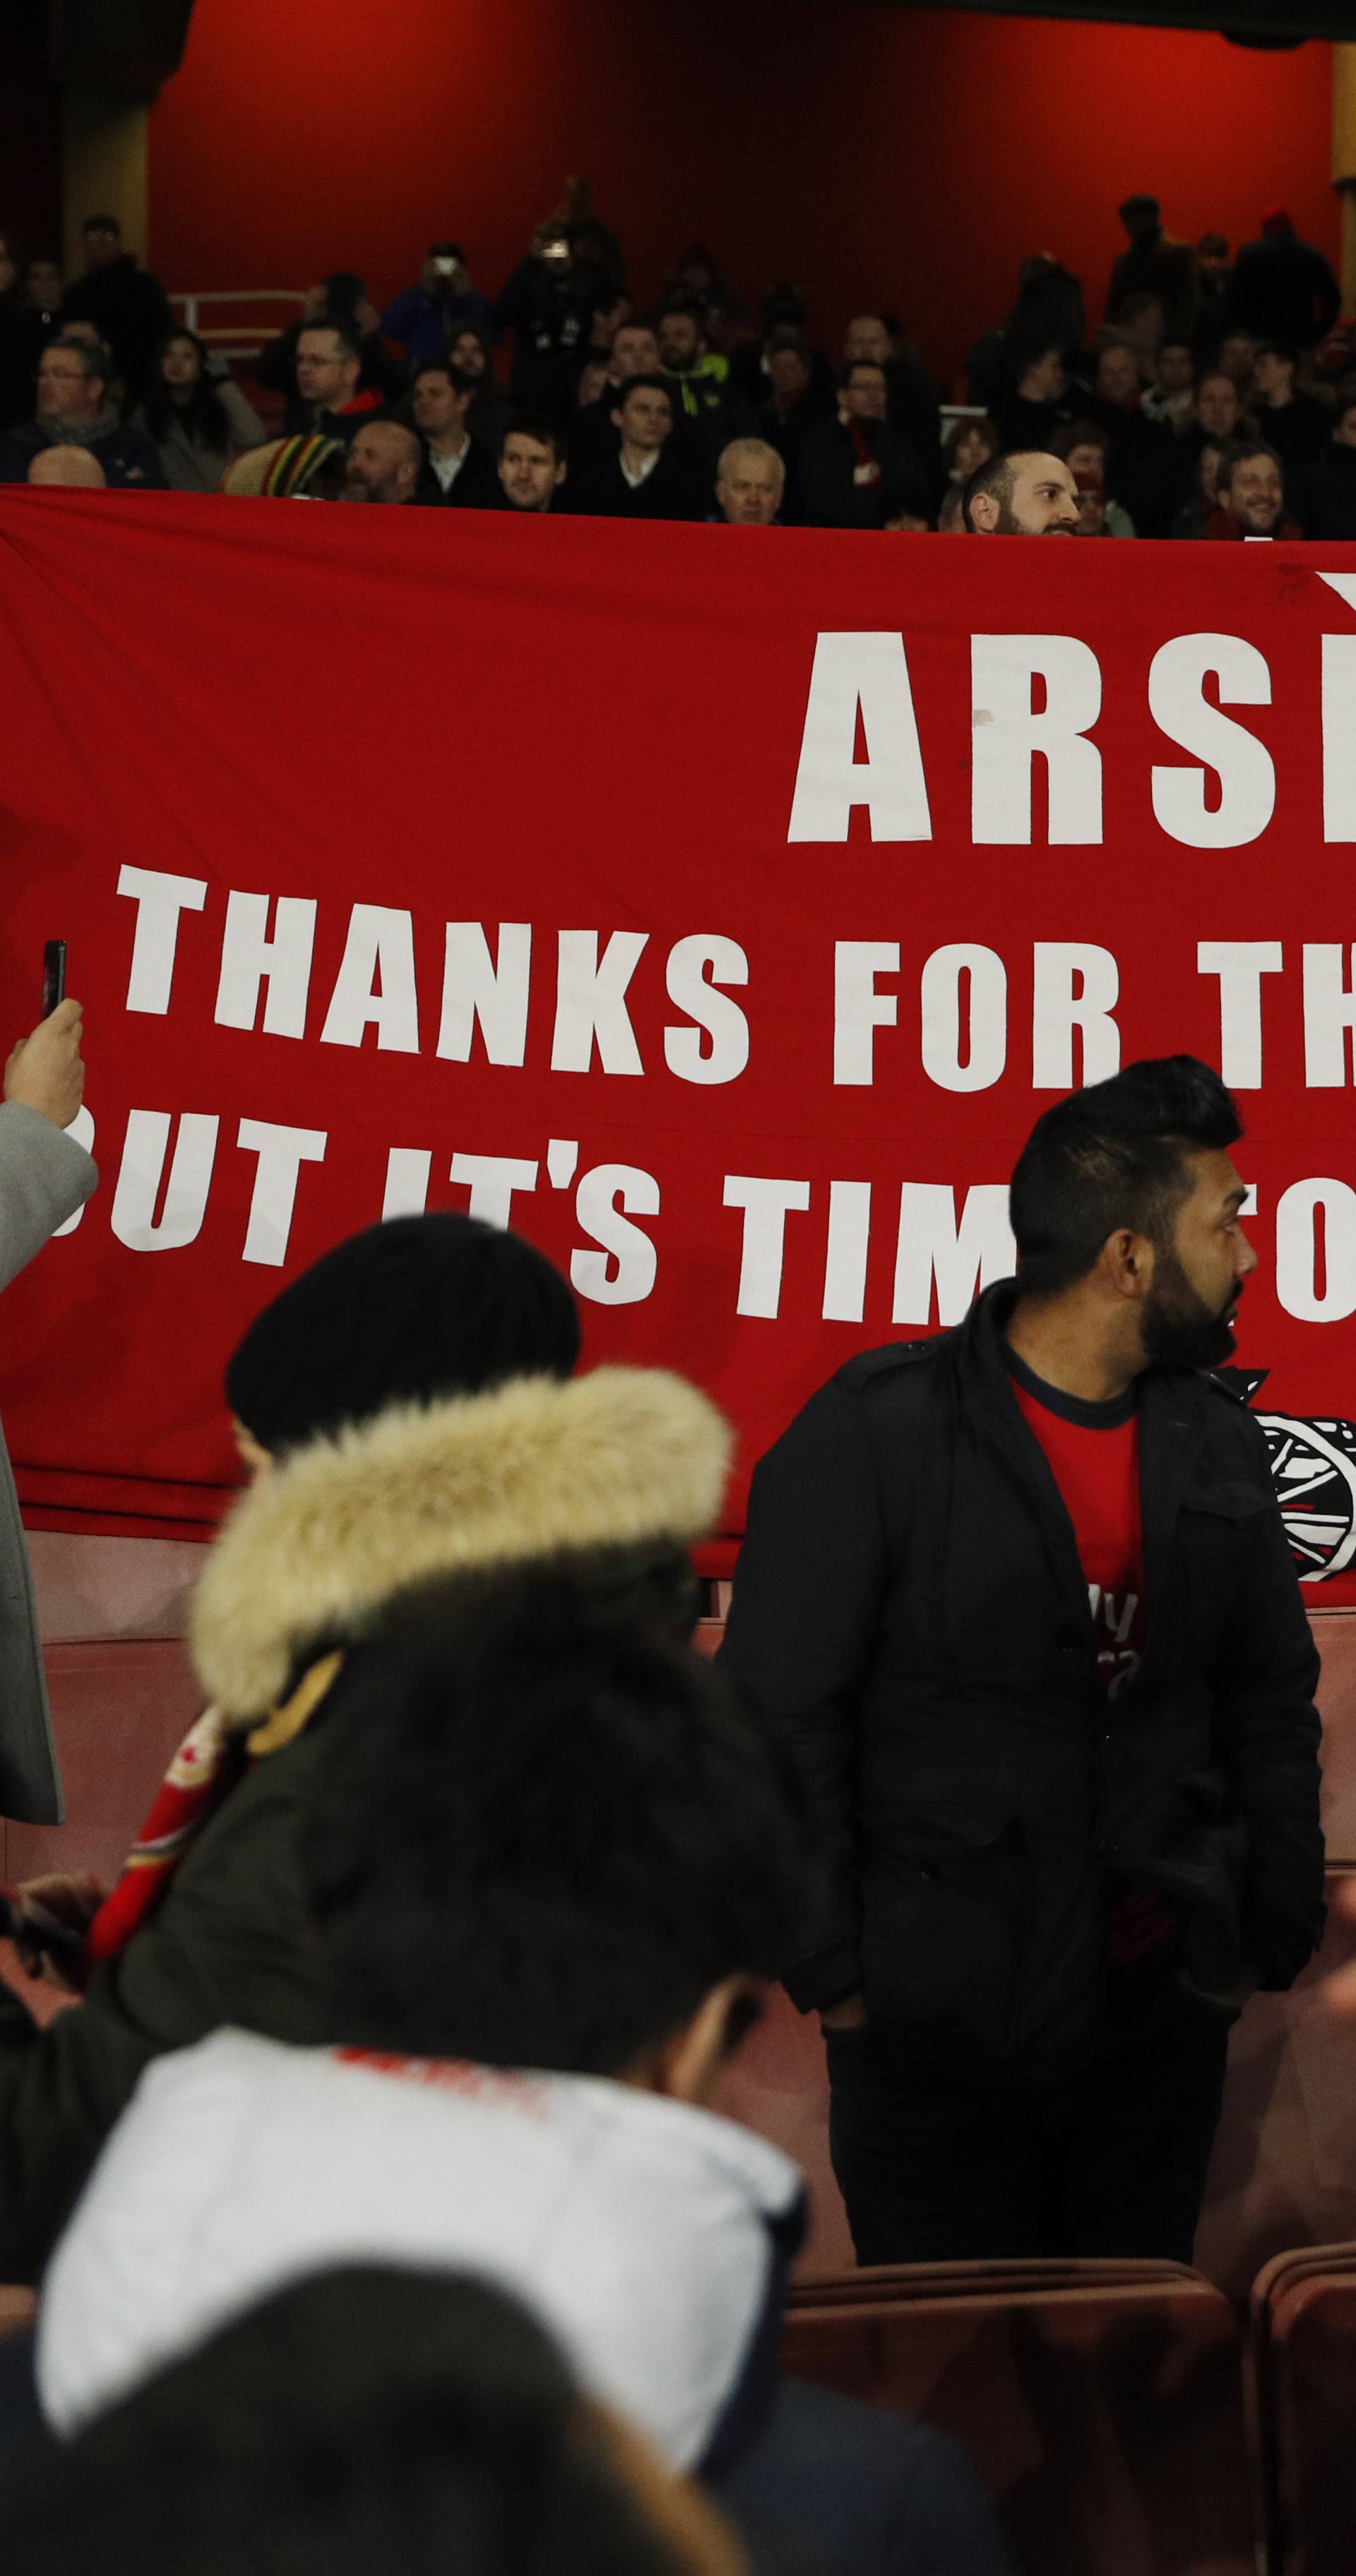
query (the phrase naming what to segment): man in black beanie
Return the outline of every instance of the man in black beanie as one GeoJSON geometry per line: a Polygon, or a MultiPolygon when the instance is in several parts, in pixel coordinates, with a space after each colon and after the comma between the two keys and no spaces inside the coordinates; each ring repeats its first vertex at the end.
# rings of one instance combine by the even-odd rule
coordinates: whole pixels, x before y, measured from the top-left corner
{"type": "Polygon", "coordinates": [[[306,2045],[327,2040],[295,1840],[309,1775],[325,1749],[325,1695],[349,1647],[420,1586],[550,1557],[584,1561],[612,1589],[639,1590],[661,1624],[691,1618],[688,1547],[715,1522],[728,1461],[725,1425],[696,1390],[660,1372],[611,1367],[573,1378],[581,1338],[571,1290],[543,1255],[517,1237],[459,1214],[395,1218],[339,1245],[281,1292],[251,1326],[228,1365],[225,1388],[252,1483],[211,1551],[194,1603],[194,1658],[210,1704],[173,1760],[117,1886],[107,1894],[90,1881],[40,1882],[37,1904],[66,1923],[71,1943],[54,1946],[33,1914],[24,1951],[83,1999],[40,2030],[17,1995],[0,1986],[0,2281],[36,2280],[98,2152],[150,2059],[230,2025],[306,2045]]]}

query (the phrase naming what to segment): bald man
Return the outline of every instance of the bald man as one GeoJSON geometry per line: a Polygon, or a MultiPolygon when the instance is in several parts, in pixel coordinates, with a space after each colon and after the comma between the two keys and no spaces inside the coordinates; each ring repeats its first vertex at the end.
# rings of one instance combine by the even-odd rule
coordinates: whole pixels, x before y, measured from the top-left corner
{"type": "Polygon", "coordinates": [[[344,496],[346,502],[413,503],[425,452],[415,431],[396,421],[384,420],[366,423],[356,433],[349,447],[344,496]]]}
{"type": "Polygon", "coordinates": [[[29,484],[97,489],[107,488],[107,480],[102,463],[89,449],[71,445],[56,445],[39,451],[31,458],[26,478],[29,484]]]}

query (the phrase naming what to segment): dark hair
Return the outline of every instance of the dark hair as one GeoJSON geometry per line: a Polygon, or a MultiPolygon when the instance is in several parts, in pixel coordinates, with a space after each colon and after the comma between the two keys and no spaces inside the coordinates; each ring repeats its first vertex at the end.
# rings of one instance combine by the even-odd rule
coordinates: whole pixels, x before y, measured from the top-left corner
{"type": "Polygon", "coordinates": [[[1228,257],[1229,244],[1225,236],[1218,233],[1205,233],[1200,237],[1197,248],[1200,253],[1217,257],[1228,257]]]}
{"type": "Polygon", "coordinates": [[[1056,1294],[1089,1274],[1110,1234],[1122,1226],[1150,1238],[1159,1249],[1170,1245],[1177,1211],[1193,1185],[1185,1162],[1189,1153],[1230,1147],[1243,1133],[1236,1105],[1218,1074],[1197,1058],[1183,1055],[1133,1063],[1115,1076],[1055,1103],[1037,1122],[1016,1165],[1011,1182],[1010,1213],[1024,1293],[1056,1294]]]}
{"type": "Polygon", "coordinates": [[[942,459],[945,466],[950,468],[961,445],[967,436],[977,433],[988,442],[990,458],[998,453],[1001,444],[996,426],[987,415],[977,417],[962,418],[953,423],[943,442],[942,459]]]}
{"type": "Polygon", "coordinates": [[[507,423],[500,442],[500,454],[508,437],[516,434],[550,447],[559,463],[564,452],[564,437],[559,425],[545,416],[532,416],[521,414],[512,416],[507,423]]]}
{"type": "Polygon", "coordinates": [[[341,2042],[486,2063],[615,2076],[683,2027],[715,1985],[738,1974],[773,1974],[794,1952],[817,1888],[802,1804],[772,1735],[724,1674],[663,1634],[676,1549],[665,1547],[649,1568],[628,1549],[440,1585],[392,1612],[384,1631],[349,1656],[325,1721],[325,1751],[304,1831],[304,1863],[321,1937],[328,2026],[341,2042]]]}
{"type": "Polygon", "coordinates": [[[1109,433],[1104,427],[1086,418],[1060,424],[1053,435],[1050,452],[1066,462],[1075,448],[1084,445],[1095,445],[1106,456],[1110,445],[1109,433]]]}
{"type": "Polygon", "coordinates": [[[691,319],[700,333],[705,337],[706,327],[706,316],[701,305],[689,296],[676,295],[667,299],[662,305],[656,318],[657,322],[677,315],[691,319]]]}
{"type": "Polygon", "coordinates": [[[452,1210],[387,1220],[341,1242],[290,1283],[255,1317],[228,1363],[224,1386],[229,1407],[263,1446],[274,1452],[370,1418],[390,1405],[484,1390],[521,1375],[570,1376],[579,1353],[580,1331],[572,1291],[547,1258],[521,1237],[452,1210]]]}
{"type": "Polygon", "coordinates": [[[354,323],[357,305],[365,299],[365,282],[357,272],[335,271],[326,275],[322,282],[325,298],[326,318],[354,323]]]}
{"type": "Polygon", "coordinates": [[[441,239],[433,242],[429,247],[427,256],[431,258],[440,256],[451,257],[465,265],[466,255],[464,249],[460,244],[448,239],[441,239]]]}
{"type": "Polygon", "coordinates": [[[1279,472],[1284,473],[1283,461],[1278,451],[1265,441],[1258,439],[1240,439],[1225,445],[1217,479],[1217,490],[1226,491],[1232,487],[1234,473],[1241,464],[1256,458],[1266,458],[1276,465],[1279,472]]]}
{"type": "Polygon", "coordinates": [[[850,386],[855,375],[862,368],[882,376],[888,388],[889,382],[889,371],[885,361],[863,357],[844,362],[839,375],[840,388],[846,389],[850,386]]]}
{"type": "Polygon", "coordinates": [[[1013,334],[1009,344],[1009,373],[1015,385],[1030,367],[1046,356],[1055,356],[1065,363],[1065,349],[1058,335],[1051,332],[1027,329],[1013,334]]]}
{"type": "Polygon", "coordinates": [[[485,2280],[385,2266],[353,2266],[294,2282],[225,2326],[63,2442],[48,2436],[15,2460],[0,2494],[0,2550],[10,2576],[228,2576],[368,2576],[384,2565],[410,2576],[483,2576],[676,2576],[678,2561],[615,2469],[604,2432],[551,2338],[517,2301],[485,2280]]]}
{"type": "Polygon", "coordinates": [[[1293,367],[1298,365],[1298,351],[1294,345],[1274,340],[1265,340],[1259,344],[1255,354],[1257,360],[1267,357],[1276,358],[1293,367]]]}
{"type": "Polygon", "coordinates": [[[177,327],[165,335],[156,350],[150,383],[142,409],[145,426],[153,440],[165,439],[175,422],[183,424],[197,444],[225,458],[231,453],[232,439],[228,413],[207,371],[209,352],[199,334],[186,327],[177,327]],[[179,340],[189,341],[199,357],[199,375],[185,404],[175,404],[163,376],[163,361],[170,347],[179,340]]]}
{"type": "Polygon", "coordinates": [[[332,332],[350,356],[361,361],[363,352],[361,335],[353,321],[326,314],[321,316],[301,321],[298,332],[298,347],[300,339],[306,332],[322,330],[332,332]]]}
{"type": "Polygon", "coordinates": [[[73,352],[79,356],[85,381],[96,378],[107,387],[113,380],[113,360],[107,345],[100,340],[92,339],[81,333],[69,334],[61,332],[47,343],[44,356],[55,350],[73,352]]]}
{"type": "Polygon", "coordinates": [[[113,213],[94,213],[85,219],[82,225],[82,233],[86,235],[93,231],[108,231],[121,238],[122,230],[119,218],[113,213]]]}
{"type": "Polygon", "coordinates": [[[983,496],[993,497],[1003,507],[1010,506],[1015,480],[1015,456],[1008,453],[999,453],[988,458],[969,476],[964,489],[961,514],[966,532],[976,533],[972,511],[974,501],[983,496]]]}
{"type": "Polygon", "coordinates": [[[639,389],[651,389],[662,393],[673,408],[673,389],[668,379],[661,373],[639,373],[627,378],[616,388],[613,408],[623,408],[633,393],[639,389]]]}
{"type": "Polygon", "coordinates": [[[447,356],[434,356],[418,361],[412,368],[410,378],[411,391],[417,386],[421,379],[432,373],[439,373],[447,377],[454,389],[465,398],[472,398],[479,389],[478,381],[453,364],[447,356]]]}

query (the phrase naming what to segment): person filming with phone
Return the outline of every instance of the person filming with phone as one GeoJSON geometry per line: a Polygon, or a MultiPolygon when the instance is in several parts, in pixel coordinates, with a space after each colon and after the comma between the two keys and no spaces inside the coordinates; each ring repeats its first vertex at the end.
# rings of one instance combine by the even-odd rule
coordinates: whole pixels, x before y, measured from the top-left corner
{"type": "Polygon", "coordinates": [[[399,293],[382,311],[380,328],[385,337],[401,348],[412,371],[421,363],[448,357],[459,332],[468,324],[487,330],[492,326],[489,300],[472,287],[464,249],[452,240],[438,240],[431,245],[417,282],[399,293]]]}
{"type": "MultiPolygon", "coordinates": [[[[99,1178],[93,1160],[68,1132],[83,1098],[82,1006],[74,999],[59,999],[27,1037],[14,1046],[5,1065],[0,1113],[0,1289],[4,1289],[90,1197],[99,1178]]],[[[62,1818],[61,1790],[52,1738],[26,1547],[8,1457],[0,1436],[0,1815],[22,1822],[56,1825],[62,1818]]]]}
{"type": "Polygon", "coordinates": [[[494,307],[495,322],[516,334],[510,393],[516,409],[565,423],[572,411],[592,325],[592,301],[575,279],[575,252],[571,231],[555,219],[534,231],[527,256],[503,287],[494,307]]]}

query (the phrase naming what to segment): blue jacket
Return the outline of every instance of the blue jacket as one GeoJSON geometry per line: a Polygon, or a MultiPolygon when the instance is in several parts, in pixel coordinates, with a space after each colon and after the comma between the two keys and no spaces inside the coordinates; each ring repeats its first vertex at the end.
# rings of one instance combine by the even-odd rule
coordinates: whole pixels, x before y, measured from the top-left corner
{"type": "Polygon", "coordinates": [[[490,302],[475,290],[450,298],[439,298],[420,284],[398,293],[381,314],[382,334],[403,345],[410,364],[442,356],[447,342],[462,324],[473,324],[495,335],[490,302]]]}

